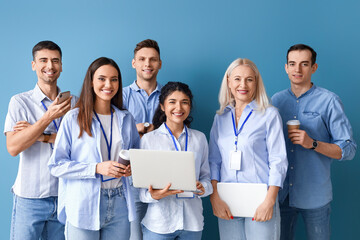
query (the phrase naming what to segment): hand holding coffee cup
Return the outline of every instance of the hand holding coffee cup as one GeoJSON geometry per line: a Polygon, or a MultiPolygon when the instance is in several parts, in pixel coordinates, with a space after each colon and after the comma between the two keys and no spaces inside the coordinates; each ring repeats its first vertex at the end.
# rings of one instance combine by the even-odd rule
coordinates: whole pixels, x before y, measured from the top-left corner
{"type": "Polygon", "coordinates": [[[127,150],[121,150],[119,153],[118,163],[119,162],[121,164],[120,167],[122,170],[125,177],[131,176],[132,173],[131,172],[130,160],[129,151],[127,150]]]}
{"type": "Polygon", "coordinates": [[[127,150],[121,150],[119,153],[119,155],[118,162],[126,166],[130,164],[130,162],[129,151],[127,150]]]}
{"type": "Polygon", "coordinates": [[[300,127],[300,121],[298,120],[290,120],[286,122],[288,123],[287,124],[288,130],[297,129],[301,128],[300,127]]]}

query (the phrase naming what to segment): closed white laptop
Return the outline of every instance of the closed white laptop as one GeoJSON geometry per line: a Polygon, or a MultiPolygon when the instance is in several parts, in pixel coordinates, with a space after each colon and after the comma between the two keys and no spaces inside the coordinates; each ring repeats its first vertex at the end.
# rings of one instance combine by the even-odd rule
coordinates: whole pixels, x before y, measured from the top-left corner
{"type": "Polygon", "coordinates": [[[154,189],[162,189],[167,186],[168,182],[172,184],[170,189],[175,190],[196,191],[196,184],[195,161],[193,152],[186,151],[164,151],[156,150],[134,149],[130,149],[130,160],[132,173],[133,185],[138,188],[148,188],[151,184],[154,189]]]}
{"type": "Polygon", "coordinates": [[[253,217],[257,208],[265,199],[267,192],[267,184],[247,183],[226,183],[218,182],[217,187],[218,193],[220,197],[228,206],[233,216],[240,217],[253,217]]]}

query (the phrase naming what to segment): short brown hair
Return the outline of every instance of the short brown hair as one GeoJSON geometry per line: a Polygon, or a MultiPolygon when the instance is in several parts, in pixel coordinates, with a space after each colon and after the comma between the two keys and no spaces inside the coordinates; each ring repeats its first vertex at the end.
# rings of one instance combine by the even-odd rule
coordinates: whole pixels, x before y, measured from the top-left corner
{"type": "Polygon", "coordinates": [[[158,44],[155,40],[149,39],[147,39],[142,41],[137,44],[134,50],[134,57],[138,51],[143,48],[154,48],[158,53],[160,58],[160,50],[158,44]]]}
{"type": "Polygon", "coordinates": [[[38,43],[34,46],[32,50],[33,60],[35,60],[36,53],[41,50],[45,49],[50,50],[55,50],[59,52],[61,59],[62,57],[62,52],[60,47],[55,43],[51,41],[47,40],[46,41],[42,41],[38,43]]]}
{"type": "Polygon", "coordinates": [[[316,53],[314,49],[307,45],[303,44],[297,44],[292,46],[288,49],[287,54],[287,64],[288,62],[288,56],[291,51],[296,51],[309,50],[311,53],[312,54],[311,59],[311,65],[313,66],[316,62],[317,53],[316,53]]]}

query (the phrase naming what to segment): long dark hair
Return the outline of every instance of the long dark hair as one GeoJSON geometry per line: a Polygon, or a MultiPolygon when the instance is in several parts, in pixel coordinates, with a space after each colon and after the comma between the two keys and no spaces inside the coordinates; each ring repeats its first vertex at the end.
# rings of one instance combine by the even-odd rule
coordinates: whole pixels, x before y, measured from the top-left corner
{"type": "MultiPolygon", "coordinates": [[[[193,96],[190,89],[188,85],[180,82],[169,82],[164,86],[162,87],[160,96],[159,97],[159,105],[155,112],[153,119],[153,124],[155,129],[156,129],[161,126],[165,121],[166,123],[166,116],[164,111],[162,111],[160,104],[164,106],[165,99],[171,94],[176,91],[180,91],[181,92],[188,96],[190,100],[190,109],[192,109],[193,96]]],[[[193,119],[190,115],[184,120],[184,124],[188,127],[190,127],[190,125],[193,119]]]]}
{"type": "Polygon", "coordinates": [[[121,73],[119,68],[115,61],[109,58],[104,57],[100,57],[91,63],[86,73],[83,84],[81,92],[80,97],[75,107],[79,107],[78,120],[80,129],[79,138],[81,137],[84,131],[90,136],[92,136],[91,129],[92,120],[93,114],[94,104],[96,97],[92,84],[94,74],[97,69],[105,65],[110,65],[114,67],[118,72],[119,88],[117,92],[111,100],[111,104],[122,110],[123,108],[122,92],[122,88],[121,73]]]}

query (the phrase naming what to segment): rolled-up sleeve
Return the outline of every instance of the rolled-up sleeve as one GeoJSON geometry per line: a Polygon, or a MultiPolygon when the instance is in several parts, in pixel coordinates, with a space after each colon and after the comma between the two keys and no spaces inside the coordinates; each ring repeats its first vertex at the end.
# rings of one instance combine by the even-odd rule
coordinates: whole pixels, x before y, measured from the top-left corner
{"type": "Polygon", "coordinates": [[[16,122],[21,121],[27,121],[29,122],[25,108],[21,106],[27,105],[25,103],[21,103],[19,98],[18,100],[15,95],[14,97],[12,97],[9,103],[8,112],[5,120],[4,133],[13,131],[13,128],[16,124],[16,122]]]}
{"type": "Polygon", "coordinates": [[[274,110],[274,114],[267,122],[266,128],[267,133],[266,138],[266,143],[268,152],[269,170],[269,177],[268,186],[278,186],[282,188],[286,175],[287,171],[288,163],[286,151],[286,147],[284,138],[282,122],[281,118],[277,110],[274,110]]]}
{"type": "Polygon", "coordinates": [[[352,128],[349,121],[344,112],[343,106],[340,98],[336,97],[331,102],[329,108],[329,112],[328,123],[330,134],[332,138],[332,142],[340,147],[342,152],[342,156],[340,160],[352,160],[354,157],[356,152],[357,146],[353,138],[352,128]]]}

